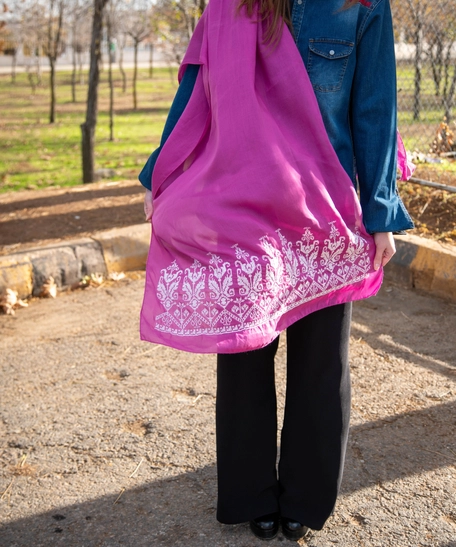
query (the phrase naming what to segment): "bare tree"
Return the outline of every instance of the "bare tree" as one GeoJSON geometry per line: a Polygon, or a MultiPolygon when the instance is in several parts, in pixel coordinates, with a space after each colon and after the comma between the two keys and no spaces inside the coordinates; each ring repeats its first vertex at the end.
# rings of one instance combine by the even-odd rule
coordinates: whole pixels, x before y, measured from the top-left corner
{"type": "Polygon", "coordinates": [[[44,52],[46,41],[46,33],[47,23],[45,6],[33,0],[31,3],[24,3],[21,10],[21,33],[23,37],[23,52],[27,60],[26,67],[27,75],[33,94],[37,85],[41,85],[42,81],[41,70],[41,57],[44,52]]]}
{"type": "Polygon", "coordinates": [[[82,86],[84,82],[82,67],[82,57],[85,51],[89,50],[90,42],[90,4],[85,0],[73,0],[69,20],[69,24],[71,35],[72,59],[72,73],[71,78],[72,102],[76,103],[76,86],[79,67],[79,82],[82,86]]]}
{"type": "Polygon", "coordinates": [[[423,50],[423,30],[425,6],[418,1],[414,0],[407,0],[414,25],[413,30],[413,42],[415,47],[414,64],[415,71],[414,84],[415,87],[414,92],[413,115],[413,120],[419,120],[421,111],[421,90],[422,72],[423,50]]]}
{"type": "Polygon", "coordinates": [[[92,34],[90,55],[89,85],[87,98],[86,117],[85,122],[81,124],[82,142],[82,156],[83,182],[86,183],[94,182],[95,178],[94,165],[94,141],[98,110],[99,65],[101,54],[102,35],[103,23],[103,13],[108,0],[94,0],[93,11],[92,34]]]}
{"type": "Polygon", "coordinates": [[[154,22],[154,33],[157,38],[157,46],[168,61],[170,66],[174,63],[180,64],[186,49],[197,23],[205,8],[206,4],[206,0],[182,0],[178,2],[174,0],[158,0],[155,13],[154,22]]]}
{"type": "Polygon", "coordinates": [[[135,111],[137,108],[137,79],[138,69],[137,65],[138,61],[138,45],[151,35],[152,31],[151,18],[152,16],[150,7],[147,0],[133,0],[129,5],[128,13],[125,19],[125,30],[132,40],[134,48],[133,88],[133,107],[135,111]]]}
{"type": "MultiPolygon", "coordinates": [[[[118,43],[121,42],[121,55],[123,58],[123,50],[125,46],[125,33],[122,32],[122,20],[124,13],[122,2],[124,0],[109,0],[109,9],[105,10],[106,35],[108,55],[108,80],[110,92],[109,99],[109,115],[110,141],[114,141],[114,91],[113,68],[113,64],[116,60],[118,43]],[[121,38],[119,41],[119,35],[121,38]]],[[[123,79],[123,86],[126,87],[126,76],[122,64],[122,59],[119,63],[121,67],[121,71],[123,79]]]]}
{"type": "Polygon", "coordinates": [[[121,73],[122,79],[122,92],[125,93],[127,88],[127,78],[126,73],[123,67],[123,55],[127,40],[127,34],[120,28],[117,37],[117,45],[119,57],[118,58],[119,69],[121,73]]]}
{"type": "Polygon", "coordinates": [[[113,0],[110,0],[109,4],[109,8],[106,12],[107,43],[108,47],[108,79],[110,92],[109,109],[109,121],[110,135],[109,140],[114,141],[114,89],[112,71],[112,65],[115,60],[114,57],[115,49],[112,47],[115,42],[113,42],[114,21],[115,15],[114,10],[115,8],[113,0]]]}
{"type": "Polygon", "coordinates": [[[431,11],[426,15],[425,26],[425,53],[430,63],[435,88],[436,96],[441,97],[447,121],[449,121],[452,115],[456,83],[456,64],[454,56],[454,49],[456,42],[456,12],[451,4],[443,3],[439,8],[431,11]]]}
{"type": "Polygon", "coordinates": [[[20,30],[20,5],[10,0],[9,2],[3,2],[3,12],[4,20],[0,21],[0,53],[11,57],[11,83],[16,83],[16,77],[17,55],[21,43],[20,30]]]}
{"type": "Polygon", "coordinates": [[[186,26],[187,30],[188,39],[190,39],[198,21],[201,15],[205,8],[206,4],[206,0],[184,0],[182,1],[174,3],[174,7],[179,11],[186,26]]]}
{"type": "Polygon", "coordinates": [[[153,62],[154,48],[154,44],[153,40],[149,40],[149,78],[153,79],[153,62]]]}
{"type": "Polygon", "coordinates": [[[58,57],[62,52],[62,41],[63,19],[64,11],[65,7],[64,0],[49,0],[49,8],[47,26],[47,38],[45,50],[46,55],[49,61],[50,69],[50,106],[49,123],[55,123],[55,110],[56,100],[55,65],[58,57]]]}

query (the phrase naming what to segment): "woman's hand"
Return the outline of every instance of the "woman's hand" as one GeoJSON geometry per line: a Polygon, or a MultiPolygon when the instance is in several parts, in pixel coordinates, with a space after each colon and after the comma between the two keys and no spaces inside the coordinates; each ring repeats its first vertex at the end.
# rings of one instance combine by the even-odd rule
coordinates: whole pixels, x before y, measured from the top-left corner
{"type": "Polygon", "coordinates": [[[153,204],[152,193],[150,190],[146,190],[145,196],[144,199],[144,211],[146,219],[146,221],[151,222],[151,220],[153,212],[153,204]]]}
{"type": "Polygon", "coordinates": [[[373,234],[374,239],[376,247],[376,253],[374,259],[374,270],[378,270],[381,266],[385,266],[390,260],[396,251],[395,243],[392,232],[378,232],[373,234]]]}

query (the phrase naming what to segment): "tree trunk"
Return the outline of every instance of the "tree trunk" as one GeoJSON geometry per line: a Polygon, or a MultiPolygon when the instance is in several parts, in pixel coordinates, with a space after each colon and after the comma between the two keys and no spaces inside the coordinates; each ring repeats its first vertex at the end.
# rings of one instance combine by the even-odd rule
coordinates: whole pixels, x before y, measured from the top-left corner
{"type": "Polygon", "coordinates": [[[86,121],[81,125],[82,137],[82,158],[83,180],[84,183],[95,182],[94,163],[94,144],[95,124],[91,124],[86,121]]]}
{"type": "Polygon", "coordinates": [[[439,98],[440,94],[442,75],[442,69],[441,60],[443,56],[443,44],[441,39],[439,38],[438,42],[437,47],[436,55],[433,64],[433,71],[435,70],[436,75],[434,79],[435,79],[436,91],[436,96],[439,98]],[[434,70],[434,65],[436,66],[434,70]]]}
{"type": "Polygon", "coordinates": [[[149,78],[153,79],[153,58],[154,48],[154,44],[151,42],[149,45],[149,78]]]}
{"type": "Polygon", "coordinates": [[[456,89],[456,65],[455,65],[452,79],[450,88],[448,92],[444,98],[444,103],[445,115],[448,125],[452,119],[452,110],[454,101],[454,97],[456,89]]]}
{"type": "Polygon", "coordinates": [[[16,81],[16,76],[17,56],[17,48],[14,48],[13,51],[12,57],[11,76],[11,81],[14,85],[16,81]]]}
{"type": "Polygon", "coordinates": [[[56,97],[55,74],[55,59],[51,56],[49,57],[50,69],[50,91],[51,95],[50,100],[50,110],[49,123],[52,124],[55,122],[55,107],[56,97]]]}
{"type": "Polygon", "coordinates": [[[123,56],[124,48],[122,45],[119,49],[119,69],[121,73],[122,79],[122,92],[125,93],[127,88],[127,79],[126,74],[123,68],[123,56]]]}
{"type": "Polygon", "coordinates": [[[452,80],[450,76],[450,71],[452,66],[453,66],[451,57],[452,55],[453,43],[449,43],[447,47],[446,55],[444,57],[442,54],[444,74],[443,79],[444,81],[443,86],[443,90],[442,95],[445,100],[448,95],[449,89],[451,85],[450,81],[452,80]]]}
{"type": "Polygon", "coordinates": [[[83,62],[83,53],[84,52],[80,51],[78,53],[78,58],[79,78],[79,83],[81,86],[84,85],[84,81],[83,62]]]}
{"type": "Polygon", "coordinates": [[[422,59],[422,24],[421,15],[417,14],[415,21],[416,24],[414,38],[415,52],[414,67],[415,69],[414,86],[413,119],[418,120],[420,119],[421,105],[421,81],[422,59]]]}
{"type": "Polygon", "coordinates": [[[435,93],[437,97],[440,95],[440,87],[442,67],[440,61],[442,54],[441,47],[442,43],[438,34],[431,39],[428,39],[429,41],[427,49],[427,55],[430,62],[430,66],[434,83],[435,93]]]}
{"type": "Polygon", "coordinates": [[[89,85],[87,98],[86,117],[85,122],[81,124],[82,142],[82,159],[83,183],[95,182],[94,161],[94,137],[97,120],[98,106],[99,63],[101,52],[103,17],[103,10],[108,0],[94,0],[94,10],[92,28],[92,34],[90,54],[89,85]]]}
{"type": "Polygon", "coordinates": [[[199,11],[201,16],[206,7],[206,0],[199,0],[199,11]]]}
{"type": "Polygon", "coordinates": [[[136,39],[134,42],[134,61],[133,82],[133,109],[137,111],[137,65],[138,49],[138,45],[139,43],[136,39]]]}
{"type": "Polygon", "coordinates": [[[77,68],[76,57],[76,53],[74,45],[73,44],[72,51],[72,66],[73,66],[71,78],[71,82],[72,100],[73,103],[76,103],[76,76],[77,68]]]}
{"type": "Polygon", "coordinates": [[[114,135],[113,131],[114,125],[114,90],[112,72],[112,66],[113,58],[112,60],[111,41],[111,14],[107,18],[107,31],[108,53],[108,78],[110,94],[109,111],[109,123],[110,135],[109,140],[112,141],[114,140],[114,135]]]}
{"type": "Polygon", "coordinates": [[[54,0],[51,0],[47,34],[47,55],[50,67],[50,91],[51,95],[50,100],[50,109],[49,124],[55,123],[56,86],[55,79],[56,78],[55,65],[59,54],[61,42],[61,32],[62,28],[64,7],[63,0],[58,1],[57,6],[57,18],[54,17],[54,0]]]}
{"type": "Polygon", "coordinates": [[[37,85],[42,85],[41,65],[41,62],[40,53],[38,50],[37,53],[35,57],[36,67],[37,85]]]}
{"type": "Polygon", "coordinates": [[[36,87],[37,83],[36,83],[34,78],[34,74],[33,74],[30,66],[28,66],[26,67],[27,77],[32,90],[32,94],[34,95],[36,91],[36,87]]]}

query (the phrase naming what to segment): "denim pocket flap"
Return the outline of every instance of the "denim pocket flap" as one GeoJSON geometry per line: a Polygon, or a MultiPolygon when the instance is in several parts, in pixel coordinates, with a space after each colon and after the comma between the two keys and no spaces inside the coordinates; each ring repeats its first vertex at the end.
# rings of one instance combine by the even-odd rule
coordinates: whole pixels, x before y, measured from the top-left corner
{"type": "Polygon", "coordinates": [[[349,56],[353,50],[354,46],[354,43],[342,40],[326,39],[309,39],[309,47],[311,52],[328,59],[338,59],[349,56]]]}

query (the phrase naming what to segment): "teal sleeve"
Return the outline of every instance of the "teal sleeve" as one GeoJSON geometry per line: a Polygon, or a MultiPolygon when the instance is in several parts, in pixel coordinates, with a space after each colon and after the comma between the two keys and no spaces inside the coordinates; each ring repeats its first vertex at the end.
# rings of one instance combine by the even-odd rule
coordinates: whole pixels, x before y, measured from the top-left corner
{"type": "Polygon", "coordinates": [[[173,130],[185,109],[191,96],[199,70],[199,65],[188,65],[179,86],[169,112],[163,131],[159,147],[151,154],[139,175],[139,180],[146,189],[151,190],[151,180],[154,167],[160,152],[163,146],[173,130]]]}

